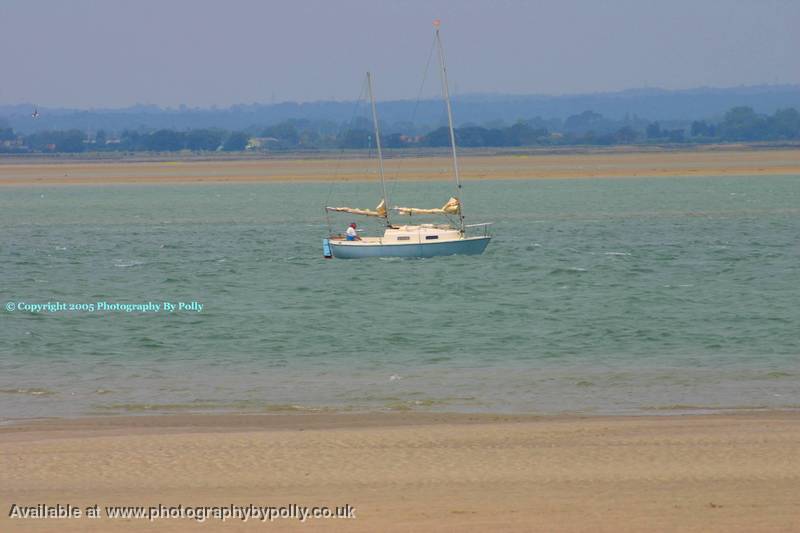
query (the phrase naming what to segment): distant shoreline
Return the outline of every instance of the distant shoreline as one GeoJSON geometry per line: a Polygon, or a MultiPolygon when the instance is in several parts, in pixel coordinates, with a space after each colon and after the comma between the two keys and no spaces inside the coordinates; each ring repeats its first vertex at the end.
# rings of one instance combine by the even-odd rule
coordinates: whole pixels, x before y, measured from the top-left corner
{"type": "MultiPolygon", "coordinates": [[[[55,164],[85,162],[125,163],[136,162],[166,162],[175,161],[198,162],[284,160],[353,159],[369,159],[375,157],[374,150],[357,149],[335,150],[314,149],[260,152],[192,152],[188,151],[172,152],[104,152],[60,153],[28,153],[22,154],[0,153],[0,166],[10,164],[55,164]]],[[[588,145],[514,147],[489,148],[458,148],[458,156],[466,158],[477,157],[535,155],[552,155],[668,153],[682,152],[693,153],[749,151],[800,150],[800,141],[697,144],[676,143],[672,144],[643,144],[606,146],[588,145]]],[[[384,159],[450,157],[450,148],[411,148],[399,149],[383,148],[384,159]]]]}
{"type": "MultiPolygon", "coordinates": [[[[0,157],[0,186],[220,183],[372,181],[377,179],[375,160],[367,158],[367,151],[341,153],[287,154],[271,157],[236,155],[180,155],[122,158],[92,159],[86,154],[70,157],[0,157]]],[[[589,148],[571,149],[466,150],[462,152],[461,176],[467,180],[567,179],[653,177],[800,175],[800,145],[770,145],[704,145],[688,149],[684,146],[589,148]]],[[[390,180],[415,181],[452,180],[451,163],[446,152],[432,150],[415,154],[389,152],[386,164],[386,173],[390,180]]]]}

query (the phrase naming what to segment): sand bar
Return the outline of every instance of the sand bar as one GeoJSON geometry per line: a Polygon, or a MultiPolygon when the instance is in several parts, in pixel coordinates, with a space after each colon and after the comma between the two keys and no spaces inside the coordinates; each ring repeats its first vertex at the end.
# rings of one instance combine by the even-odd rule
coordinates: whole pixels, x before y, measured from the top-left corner
{"type": "MultiPolygon", "coordinates": [[[[612,149],[570,153],[542,153],[489,155],[465,153],[462,157],[462,174],[465,179],[556,179],[608,177],[613,178],[636,177],[768,175],[800,175],[800,149],[726,149],[712,150],[660,151],[621,151],[612,149]]],[[[324,158],[291,159],[285,157],[233,160],[226,159],[159,161],[76,161],[65,159],[46,162],[35,160],[28,162],[19,158],[0,161],[0,185],[19,185],[161,183],[306,181],[330,181],[377,180],[376,162],[360,157],[346,156],[342,159],[324,158]]],[[[410,180],[438,180],[451,179],[451,161],[446,156],[390,158],[386,162],[386,174],[389,179],[410,180]]]]}
{"type": "MultiPolygon", "coordinates": [[[[762,412],[712,415],[644,417],[543,417],[409,413],[277,415],[191,415],[93,418],[23,423],[0,428],[0,531],[110,531],[142,529],[145,519],[113,520],[108,518],[60,520],[11,519],[7,516],[10,504],[137,505],[225,506],[230,504],[354,506],[356,519],[279,520],[271,524],[209,521],[205,530],[406,531],[796,531],[800,524],[800,412],[762,412]]],[[[199,531],[203,527],[189,519],[159,519],[158,531],[199,531]]]]}

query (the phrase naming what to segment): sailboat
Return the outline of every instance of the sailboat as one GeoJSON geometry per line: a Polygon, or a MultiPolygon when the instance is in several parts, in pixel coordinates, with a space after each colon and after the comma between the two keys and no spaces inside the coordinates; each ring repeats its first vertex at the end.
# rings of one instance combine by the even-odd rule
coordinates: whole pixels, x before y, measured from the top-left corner
{"type": "Polygon", "coordinates": [[[477,255],[483,253],[491,239],[487,229],[491,223],[465,224],[461,196],[462,187],[459,170],[453,121],[443,49],[439,32],[440,23],[437,19],[434,25],[444,99],[447,111],[453,171],[456,193],[440,208],[393,207],[390,211],[385,179],[379,124],[373,91],[371,73],[367,72],[367,80],[383,196],[375,209],[362,209],[347,207],[325,207],[327,212],[342,212],[357,215],[383,218],[387,226],[382,236],[349,237],[342,235],[331,235],[323,241],[323,255],[327,258],[333,257],[347,259],[374,257],[405,257],[420,258],[451,255],[477,255]],[[457,222],[441,224],[428,223],[418,224],[399,224],[396,217],[390,215],[392,210],[398,217],[420,215],[439,215],[453,219],[457,218],[457,222]],[[472,236],[467,235],[467,229],[474,231],[482,229],[482,235],[472,236]]]}

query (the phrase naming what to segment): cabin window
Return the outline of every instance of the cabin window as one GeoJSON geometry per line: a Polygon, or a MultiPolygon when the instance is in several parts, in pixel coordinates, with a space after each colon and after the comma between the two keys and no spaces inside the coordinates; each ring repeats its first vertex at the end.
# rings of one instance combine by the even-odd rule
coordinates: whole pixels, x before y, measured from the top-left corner
{"type": "Polygon", "coordinates": [[[439,238],[439,236],[437,235],[429,235],[425,237],[427,241],[428,240],[435,240],[439,238]]]}
{"type": "Polygon", "coordinates": [[[410,237],[408,236],[398,236],[397,239],[399,241],[406,241],[410,240],[410,237]]]}

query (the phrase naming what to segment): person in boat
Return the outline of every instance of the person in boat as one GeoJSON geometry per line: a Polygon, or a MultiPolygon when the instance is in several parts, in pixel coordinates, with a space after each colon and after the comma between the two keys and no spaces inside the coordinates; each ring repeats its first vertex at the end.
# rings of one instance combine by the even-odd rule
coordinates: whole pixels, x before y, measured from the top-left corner
{"type": "Polygon", "coordinates": [[[346,231],[346,240],[350,241],[361,240],[361,239],[357,232],[357,226],[354,222],[349,225],[346,231]]]}

